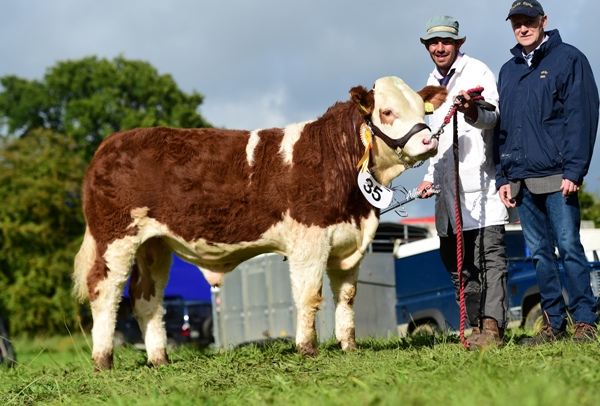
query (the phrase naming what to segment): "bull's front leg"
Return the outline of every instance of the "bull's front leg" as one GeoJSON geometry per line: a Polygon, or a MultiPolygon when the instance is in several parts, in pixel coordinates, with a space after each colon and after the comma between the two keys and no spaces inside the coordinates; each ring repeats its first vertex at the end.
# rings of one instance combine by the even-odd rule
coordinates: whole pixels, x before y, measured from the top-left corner
{"type": "Polygon", "coordinates": [[[347,351],[356,349],[354,314],[353,305],[357,290],[357,284],[359,268],[359,263],[356,266],[348,270],[341,270],[337,269],[333,270],[328,269],[328,274],[336,308],[335,313],[335,333],[337,341],[341,344],[342,350],[347,351]]]}
{"type": "Polygon", "coordinates": [[[324,271],[324,267],[317,269],[306,269],[300,266],[290,263],[290,271],[291,275],[292,289],[297,311],[296,330],[296,349],[305,356],[314,356],[318,354],[318,347],[316,327],[316,314],[323,300],[322,293],[322,282],[324,271]]]}

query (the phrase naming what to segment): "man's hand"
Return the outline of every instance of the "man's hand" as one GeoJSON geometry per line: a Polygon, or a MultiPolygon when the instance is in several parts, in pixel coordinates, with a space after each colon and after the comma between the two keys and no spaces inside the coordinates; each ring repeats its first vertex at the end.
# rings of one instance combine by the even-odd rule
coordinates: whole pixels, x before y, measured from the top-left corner
{"type": "Polygon", "coordinates": [[[500,187],[499,192],[500,198],[501,200],[507,208],[512,208],[516,207],[516,202],[511,193],[510,185],[508,184],[507,184],[500,187]]]}
{"type": "Polygon", "coordinates": [[[562,190],[562,196],[565,197],[567,196],[578,192],[580,188],[580,185],[578,185],[571,181],[567,179],[562,179],[562,184],[560,190],[562,190]]]}
{"type": "Polygon", "coordinates": [[[462,113],[473,123],[477,122],[478,116],[478,112],[477,105],[471,98],[468,93],[464,91],[460,91],[459,96],[455,96],[454,103],[457,107],[457,110],[462,113]]]}
{"type": "Polygon", "coordinates": [[[434,195],[434,188],[432,187],[433,183],[428,181],[424,181],[418,186],[417,191],[417,196],[422,199],[424,198],[428,198],[434,195]]]}

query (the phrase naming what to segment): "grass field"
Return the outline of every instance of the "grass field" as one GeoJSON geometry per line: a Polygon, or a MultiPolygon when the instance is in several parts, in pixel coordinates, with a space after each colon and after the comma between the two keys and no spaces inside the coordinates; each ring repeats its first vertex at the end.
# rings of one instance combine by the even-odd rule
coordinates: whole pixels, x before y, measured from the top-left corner
{"type": "Polygon", "coordinates": [[[508,335],[509,342],[504,348],[475,352],[466,351],[455,336],[419,337],[389,340],[359,340],[359,350],[345,354],[333,343],[322,343],[318,357],[304,358],[295,352],[290,342],[276,342],[262,347],[248,346],[221,352],[188,348],[173,350],[170,354],[172,364],[166,367],[152,368],[145,366],[145,353],[131,347],[115,349],[115,370],[96,374],[90,359],[91,342],[84,336],[27,339],[23,337],[14,341],[18,364],[14,369],[0,368],[0,405],[56,405],[63,404],[86,405],[102,404],[117,405],[456,405],[600,405],[600,343],[574,345],[569,341],[532,348],[520,347],[514,343],[524,333],[517,331],[508,335]]]}

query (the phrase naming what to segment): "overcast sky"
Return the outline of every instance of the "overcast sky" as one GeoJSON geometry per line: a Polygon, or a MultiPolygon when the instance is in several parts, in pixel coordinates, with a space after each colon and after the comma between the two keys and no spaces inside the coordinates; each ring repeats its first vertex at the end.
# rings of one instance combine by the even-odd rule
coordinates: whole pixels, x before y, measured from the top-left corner
{"type": "MultiPolygon", "coordinates": [[[[162,74],[171,74],[181,89],[189,93],[194,89],[206,97],[200,112],[212,125],[238,129],[268,128],[317,118],[334,102],[347,100],[349,88],[361,84],[369,89],[377,78],[392,75],[399,76],[415,90],[422,88],[433,65],[418,37],[424,35],[426,22],[434,14],[454,15],[460,22],[460,34],[468,36],[462,51],[483,61],[497,74],[502,64],[510,58],[509,49],[516,43],[509,24],[505,19],[512,2],[503,0],[418,1],[388,0],[307,0],[297,1],[265,0],[0,0],[0,76],[13,75],[28,79],[42,79],[47,69],[64,60],[76,60],[89,56],[112,59],[117,56],[149,62],[162,74]]],[[[545,0],[542,4],[548,16],[548,29],[558,28],[564,41],[576,46],[588,56],[598,82],[600,76],[600,55],[597,51],[596,27],[600,13],[600,0],[545,0]]],[[[589,190],[600,194],[600,140],[595,147],[595,160],[586,179],[589,190]]],[[[433,199],[413,202],[406,206],[410,218],[433,215],[433,199]]],[[[412,190],[421,182],[425,166],[405,172],[395,183],[412,190]]],[[[397,215],[384,215],[383,220],[396,221],[397,215]]]]}

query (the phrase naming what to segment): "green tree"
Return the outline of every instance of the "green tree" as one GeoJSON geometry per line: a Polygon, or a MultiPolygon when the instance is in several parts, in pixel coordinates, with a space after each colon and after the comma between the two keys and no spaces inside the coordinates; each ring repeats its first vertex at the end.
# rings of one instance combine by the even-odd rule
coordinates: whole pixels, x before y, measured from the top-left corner
{"type": "Polygon", "coordinates": [[[12,330],[22,332],[50,332],[65,331],[65,326],[75,326],[78,305],[71,296],[71,279],[73,256],[81,239],[84,223],[81,212],[79,191],[85,168],[85,162],[78,152],[75,143],[66,136],[46,131],[31,131],[27,137],[5,139],[0,150],[0,193],[2,200],[0,207],[0,292],[1,307],[10,317],[12,330]]]}
{"type": "Polygon", "coordinates": [[[579,197],[582,216],[582,220],[590,220],[594,222],[596,228],[600,228],[600,200],[597,195],[586,191],[585,182],[584,184],[579,192],[579,197]]]}
{"type": "Polygon", "coordinates": [[[42,81],[21,79],[15,76],[7,76],[0,78],[3,90],[0,94],[0,117],[5,125],[5,135],[25,136],[35,129],[43,128],[67,135],[74,140],[86,159],[90,159],[100,142],[114,132],[137,127],[149,127],[162,125],[189,128],[210,126],[197,111],[204,98],[195,91],[188,95],[180,90],[170,75],[159,75],[154,67],[145,62],[128,60],[118,57],[111,61],[94,57],[89,57],[76,61],[64,61],[49,69],[42,81]]]}
{"type": "Polygon", "coordinates": [[[89,57],[81,60],[60,62],[48,70],[42,81],[27,80],[13,76],[0,77],[0,197],[0,302],[0,310],[8,314],[13,333],[65,332],[65,327],[76,329],[80,305],[71,297],[73,261],[82,239],[85,225],[81,210],[80,189],[86,167],[101,141],[114,132],[131,128],[163,125],[177,127],[210,127],[197,111],[204,98],[198,93],[186,94],[179,89],[170,75],[161,75],[148,63],[117,58],[111,61],[89,57]]]}

